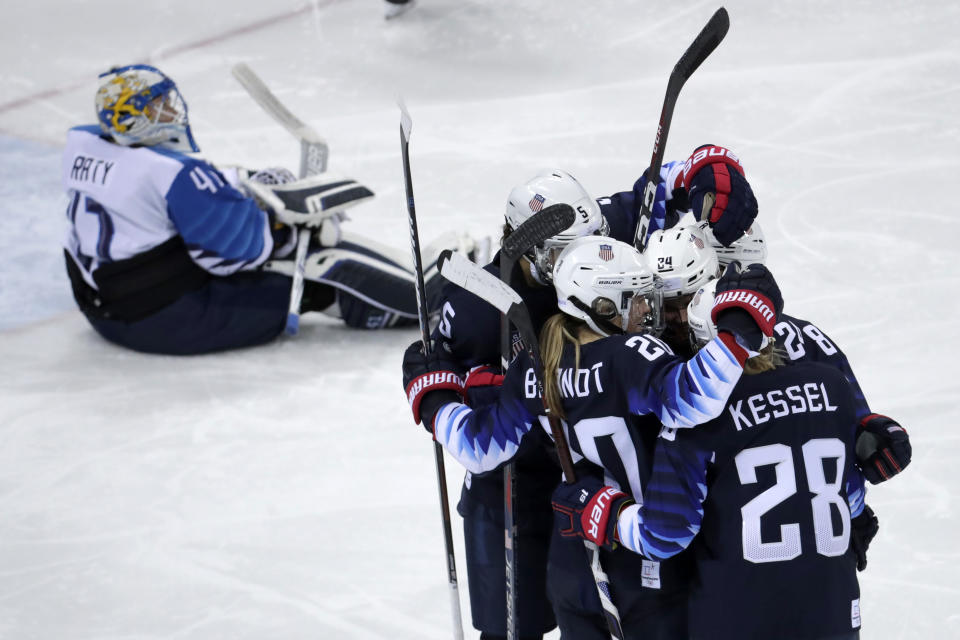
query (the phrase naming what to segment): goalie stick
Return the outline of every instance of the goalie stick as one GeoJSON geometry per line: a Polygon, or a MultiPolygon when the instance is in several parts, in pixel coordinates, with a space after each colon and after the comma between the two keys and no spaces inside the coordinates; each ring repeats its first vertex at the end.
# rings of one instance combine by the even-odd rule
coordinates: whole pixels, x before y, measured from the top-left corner
{"type": "MultiPolygon", "coordinates": [[[[238,63],[231,70],[233,75],[258,105],[301,142],[299,178],[323,173],[326,169],[329,152],[327,143],[311,128],[291,113],[276,97],[246,63],[238,63]]],[[[296,248],[289,306],[285,330],[288,335],[294,335],[298,332],[301,300],[303,295],[305,262],[311,233],[305,230],[300,230],[296,248]]]]}
{"type": "Polygon", "coordinates": [[[273,118],[301,143],[300,166],[300,178],[326,172],[329,153],[329,149],[325,140],[311,127],[300,120],[285,107],[247,64],[238,62],[231,70],[232,74],[259,106],[273,118]]]}
{"type": "MultiPolygon", "coordinates": [[[[517,262],[527,251],[574,225],[576,215],[572,207],[566,204],[558,203],[539,211],[519,225],[503,242],[500,254],[500,280],[509,285],[514,268],[517,262]]],[[[516,640],[519,636],[517,615],[518,599],[516,572],[517,529],[514,515],[517,508],[517,486],[514,462],[510,462],[503,468],[506,598],[506,627],[508,640],[516,640]]],[[[506,314],[501,314],[501,363],[504,374],[513,356],[511,340],[510,321],[506,314]]]]}
{"type": "MultiPolygon", "coordinates": [[[[441,252],[438,263],[441,274],[447,279],[484,300],[498,309],[520,332],[526,350],[533,364],[538,393],[544,403],[545,414],[556,446],[557,452],[566,481],[570,483],[577,481],[568,443],[559,419],[551,414],[543,392],[543,370],[538,341],[527,308],[521,297],[510,286],[460,255],[449,251],[441,252]]],[[[599,562],[599,548],[592,541],[584,540],[585,547],[588,552],[588,559],[611,637],[616,640],[623,640],[624,636],[618,609],[612,600],[608,577],[599,562]]]]}
{"type": "MultiPolygon", "coordinates": [[[[406,200],[411,241],[411,249],[415,274],[415,286],[419,325],[424,354],[430,354],[430,341],[424,276],[417,225],[409,155],[409,141],[412,129],[412,120],[403,101],[398,98],[398,105],[401,111],[400,133],[406,200]]],[[[442,446],[434,440],[434,456],[443,526],[449,588],[455,640],[460,640],[464,638],[452,535],[452,530],[442,446]]]]}
{"type": "Polygon", "coordinates": [[[634,245],[642,252],[646,245],[651,213],[653,207],[668,134],[675,106],[681,89],[692,74],[723,40],[729,28],[729,17],[725,8],[720,7],[714,14],[674,66],[669,79],[654,143],[650,165],[646,173],[647,182],[644,192],[636,231],[634,245]]]}

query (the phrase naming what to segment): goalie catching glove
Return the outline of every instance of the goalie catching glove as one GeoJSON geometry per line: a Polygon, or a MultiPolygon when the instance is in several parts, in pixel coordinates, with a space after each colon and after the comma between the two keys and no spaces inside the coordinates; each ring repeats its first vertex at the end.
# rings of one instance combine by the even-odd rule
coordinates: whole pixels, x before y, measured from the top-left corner
{"type": "Polygon", "coordinates": [[[624,507],[634,504],[634,500],[621,491],[609,486],[604,486],[599,479],[587,476],[570,485],[564,482],[554,491],[552,499],[555,526],[562,537],[579,537],[611,549],[619,540],[616,531],[619,514],[624,507]]]}
{"type": "Polygon", "coordinates": [[[319,227],[326,220],[374,196],[373,191],[351,179],[341,178],[324,173],[283,184],[266,184],[250,179],[243,181],[243,186],[265,205],[278,222],[293,226],[319,227]]]}
{"type": "Polygon", "coordinates": [[[402,363],[403,383],[415,422],[422,423],[425,429],[432,434],[434,417],[444,404],[455,402],[462,402],[464,384],[462,378],[454,371],[455,367],[452,362],[447,361],[439,351],[434,351],[428,355],[424,354],[422,341],[416,341],[406,349],[402,363]]]}

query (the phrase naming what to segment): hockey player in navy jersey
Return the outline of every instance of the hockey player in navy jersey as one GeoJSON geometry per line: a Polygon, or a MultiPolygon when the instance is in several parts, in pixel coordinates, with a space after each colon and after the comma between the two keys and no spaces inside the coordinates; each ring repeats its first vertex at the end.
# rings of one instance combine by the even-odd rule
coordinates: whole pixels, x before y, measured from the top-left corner
{"type": "MultiPolygon", "coordinates": [[[[741,372],[740,363],[749,355],[739,334],[757,331],[751,315],[726,314],[721,337],[688,364],[673,355],[667,346],[649,332],[657,329],[661,301],[655,277],[634,247],[608,238],[589,236],[572,241],[561,253],[553,276],[560,312],[542,330],[546,371],[559,371],[562,406],[570,426],[571,448],[598,474],[603,467],[615,474],[622,485],[637,493],[650,470],[637,462],[637,449],[644,450],[637,419],[650,415],[655,419],[649,428],[654,438],[661,422],[675,426],[691,426],[718,414],[741,372]],[[574,343],[563,349],[559,367],[549,356],[565,344],[561,335],[570,336],[574,343]],[[622,335],[625,330],[645,333],[622,335]],[[611,461],[610,454],[627,464],[611,461]]],[[[429,359],[413,344],[404,357],[404,381],[416,420],[428,425],[436,440],[473,473],[489,472],[513,458],[544,408],[537,394],[530,363],[524,351],[511,364],[496,403],[471,409],[460,403],[456,391],[430,383],[440,378],[427,374],[457,368],[440,349],[429,359]]],[[[629,608],[638,637],[675,637],[683,632],[686,624],[684,582],[664,574],[664,586],[648,598],[629,608]],[[660,621],[665,608],[671,609],[667,622],[660,621]]],[[[570,627],[561,622],[561,633],[579,638],[605,637],[603,622],[569,620],[570,627]]],[[[762,291],[777,286],[763,267],[757,267],[754,275],[762,291]]],[[[773,311],[767,304],[765,324],[772,328],[773,311]]],[[[593,583],[572,575],[573,584],[593,583]]]]}
{"type": "MultiPolygon", "coordinates": [[[[855,461],[867,480],[874,484],[882,483],[903,471],[911,463],[912,449],[907,431],[894,420],[884,415],[875,413],[870,408],[847,358],[836,342],[812,322],[782,313],[781,317],[774,329],[779,344],[791,361],[823,363],[840,371],[847,380],[854,397],[856,417],[859,425],[855,461]]],[[[691,299],[686,314],[678,320],[684,324],[689,336],[689,341],[695,348],[716,335],[710,317],[716,283],[713,279],[700,287],[691,299]]],[[[725,251],[720,261],[727,264],[733,259],[762,263],[766,258],[766,251],[759,248],[758,237],[763,235],[757,224],[754,230],[725,251]]],[[[861,562],[865,565],[865,556],[861,562]]]]}
{"type": "MultiPolygon", "coordinates": [[[[65,242],[66,265],[77,304],[94,328],[109,341],[140,351],[173,354],[194,354],[266,343],[284,330],[290,297],[293,247],[298,232],[314,234],[307,263],[307,278],[301,310],[334,313],[352,327],[371,328],[415,323],[417,315],[412,270],[377,249],[336,239],[333,247],[319,245],[320,238],[331,234],[340,211],[374,194],[352,181],[334,182],[323,177],[309,181],[300,201],[312,195],[321,202],[320,213],[291,199],[296,189],[287,188],[288,213],[304,223],[288,226],[276,224],[278,212],[262,206],[224,172],[189,153],[198,151],[188,119],[187,107],[174,82],[154,67],[139,64],[115,68],[101,75],[95,99],[98,124],[70,129],[63,157],[63,182],[70,198],[66,213],[70,227],[65,242]],[[335,201],[322,195],[325,189],[350,183],[355,189],[340,190],[335,201]]],[[[261,172],[257,176],[275,184],[277,172],[261,172]]]]}
{"type": "MultiPolygon", "coordinates": [[[[537,331],[557,311],[555,291],[549,286],[556,257],[572,238],[594,234],[607,235],[626,242],[633,242],[645,180],[640,178],[631,190],[594,200],[573,176],[560,170],[545,170],[511,191],[506,208],[504,235],[543,208],[558,203],[570,204],[581,214],[569,230],[530,250],[529,254],[519,261],[510,282],[524,300],[537,331]]],[[[474,476],[468,470],[458,509],[464,520],[469,592],[474,626],[487,638],[505,637],[505,573],[503,547],[503,481],[500,473],[474,476]]],[[[552,514],[548,497],[560,479],[557,465],[531,437],[516,461],[519,539],[518,617],[521,637],[536,637],[553,627],[553,618],[544,596],[546,545],[551,535],[552,514]]],[[[697,161],[667,163],[663,170],[654,211],[654,224],[658,227],[673,223],[678,208],[688,207],[687,191],[693,189],[699,203],[708,185],[717,185],[713,174],[726,171],[727,163],[736,163],[734,184],[720,184],[720,198],[726,198],[727,206],[715,213],[712,224],[719,224],[722,233],[732,234],[751,223],[756,214],[756,201],[734,155],[723,148],[710,145],[712,155],[696,150],[697,161]]],[[[464,370],[499,362],[499,314],[489,304],[451,284],[441,305],[441,318],[433,339],[464,370]]],[[[600,603],[594,593],[564,580],[548,580],[551,600],[568,602],[584,596],[602,626],[600,603]]],[[[485,376],[478,370],[470,377],[472,404],[484,401],[478,382],[485,376]]],[[[485,269],[499,276],[499,260],[495,258],[485,269]]],[[[581,559],[579,554],[572,560],[580,569],[581,559]]]]}
{"type": "MultiPolygon", "coordinates": [[[[815,640],[820,639],[850,640],[859,637],[860,605],[856,572],[864,549],[857,548],[857,531],[873,517],[864,507],[864,479],[854,463],[857,424],[855,396],[845,376],[838,369],[813,362],[788,362],[770,342],[745,364],[745,372],[720,416],[692,430],[663,429],[657,444],[653,474],[637,501],[592,479],[561,487],[555,496],[560,521],[569,533],[607,546],[618,544],[650,558],[669,558],[691,545],[696,554],[698,578],[691,588],[690,611],[690,638],[815,640]]],[[[739,297],[739,290],[720,280],[711,309],[716,319],[739,297]]]]}
{"type": "MultiPolygon", "coordinates": [[[[529,436],[515,459],[517,506],[515,517],[517,525],[517,622],[521,639],[538,638],[557,625],[547,594],[547,551],[552,529],[552,514],[549,497],[560,480],[559,466],[544,445],[545,433],[529,436]]],[[[504,238],[533,215],[538,209],[562,202],[584,211],[570,228],[535,248],[516,264],[509,282],[524,300],[536,330],[556,311],[556,297],[549,279],[555,254],[575,237],[609,233],[609,224],[596,202],[572,175],[559,170],[544,171],[511,190],[506,204],[504,238]]],[[[507,637],[504,538],[504,485],[502,473],[474,475],[468,469],[457,510],[463,518],[469,592],[473,625],[485,640],[507,637]]],[[[433,335],[443,353],[463,371],[472,370],[467,395],[472,406],[482,405],[496,398],[497,386],[492,367],[500,362],[500,317],[496,309],[466,290],[451,284],[444,290],[445,297],[440,306],[440,321],[433,335]]],[[[485,269],[495,275],[500,276],[499,253],[485,269]]],[[[514,334],[510,344],[519,345],[519,334],[514,334]]],[[[630,220],[621,222],[623,229],[631,228],[630,220]]],[[[619,211],[611,212],[616,223],[619,211]]]]}

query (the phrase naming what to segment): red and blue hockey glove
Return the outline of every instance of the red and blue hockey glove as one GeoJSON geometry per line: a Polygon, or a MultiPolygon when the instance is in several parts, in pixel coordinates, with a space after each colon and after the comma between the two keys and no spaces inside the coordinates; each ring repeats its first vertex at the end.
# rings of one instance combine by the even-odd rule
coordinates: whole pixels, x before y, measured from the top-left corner
{"type": "Polygon", "coordinates": [[[862,571],[867,567],[867,550],[872,540],[879,531],[879,521],[873,511],[868,505],[864,504],[863,510],[859,516],[851,519],[850,549],[855,554],[857,561],[857,570],[862,571]]]}
{"type": "Polygon", "coordinates": [[[445,359],[440,351],[434,351],[428,356],[423,353],[422,340],[411,344],[405,352],[402,365],[403,383],[413,414],[415,422],[422,423],[429,433],[433,433],[433,421],[437,411],[445,404],[462,401],[463,381],[455,371],[455,365],[445,359]]]}
{"type": "Polygon", "coordinates": [[[725,246],[729,246],[743,235],[752,224],[758,213],[758,204],[738,158],[725,148],[713,145],[704,145],[697,148],[685,164],[683,175],[683,183],[688,193],[690,206],[697,219],[708,221],[716,239],[725,246]]]}
{"type": "Polygon", "coordinates": [[[619,539],[616,534],[617,521],[621,510],[626,506],[635,503],[633,499],[615,488],[604,485],[599,479],[587,476],[572,484],[562,483],[553,493],[552,502],[555,526],[562,537],[580,537],[611,549],[619,539]]]}
{"type": "Polygon", "coordinates": [[[473,407],[494,403],[498,399],[503,382],[504,376],[492,367],[483,365],[472,368],[467,374],[464,385],[464,394],[467,404],[473,407]]]}
{"type": "Polygon", "coordinates": [[[743,362],[747,356],[754,356],[767,344],[783,308],[783,300],[778,286],[771,272],[763,264],[752,264],[743,270],[739,262],[733,261],[718,281],[711,316],[717,327],[718,334],[723,333],[732,334],[734,340],[721,338],[743,362]],[[732,348],[731,343],[735,340],[746,354],[732,348]]]}
{"type": "Polygon", "coordinates": [[[909,465],[912,457],[912,449],[907,432],[903,427],[889,417],[878,414],[870,414],[861,420],[856,445],[856,452],[858,464],[865,478],[873,484],[878,484],[887,480],[896,475],[909,465]]]}

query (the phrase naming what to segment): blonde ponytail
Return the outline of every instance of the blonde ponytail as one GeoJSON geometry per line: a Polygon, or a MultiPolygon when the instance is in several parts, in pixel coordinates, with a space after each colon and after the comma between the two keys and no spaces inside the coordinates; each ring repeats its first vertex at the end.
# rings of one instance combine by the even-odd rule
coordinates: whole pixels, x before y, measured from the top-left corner
{"type": "Polygon", "coordinates": [[[560,362],[566,343],[573,344],[574,350],[576,367],[579,367],[580,353],[580,345],[576,336],[583,322],[562,313],[557,313],[548,319],[541,330],[540,337],[540,346],[544,375],[544,402],[551,414],[559,418],[565,418],[560,391],[558,376],[560,362]]]}

